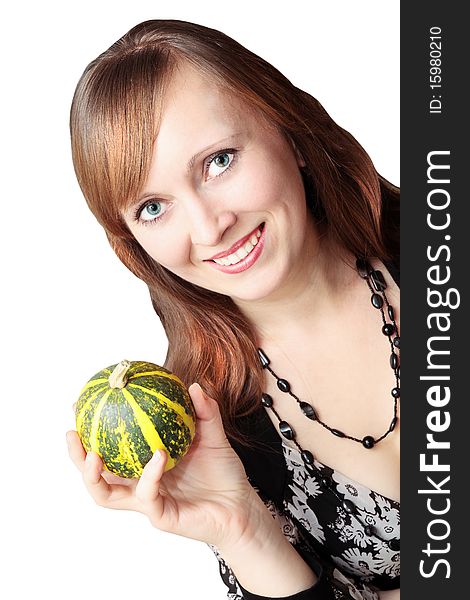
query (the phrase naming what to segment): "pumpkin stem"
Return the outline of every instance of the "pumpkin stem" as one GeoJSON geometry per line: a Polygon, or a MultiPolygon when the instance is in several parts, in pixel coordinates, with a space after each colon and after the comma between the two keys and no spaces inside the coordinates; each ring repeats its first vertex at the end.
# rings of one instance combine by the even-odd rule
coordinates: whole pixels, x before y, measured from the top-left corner
{"type": "Polygon", "coordinates": [[[127,383],[127,372],[131,366],[131,362],[127,360],[123,360],[118,364],[117,364],[110,376],[108,381],[111,388],[119,388],[121,389],[125,387],[127,383]]]}

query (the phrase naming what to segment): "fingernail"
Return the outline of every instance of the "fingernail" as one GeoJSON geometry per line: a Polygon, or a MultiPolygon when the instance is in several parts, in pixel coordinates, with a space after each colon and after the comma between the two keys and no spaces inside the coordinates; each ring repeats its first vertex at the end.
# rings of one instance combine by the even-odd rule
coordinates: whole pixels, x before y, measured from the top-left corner
{"type": "Polygon", "coordinates": [[[152,459],[152,461],[156,463],[160,461],[161,457],[161,455],[158,449],[154,452],[152,459]]]}

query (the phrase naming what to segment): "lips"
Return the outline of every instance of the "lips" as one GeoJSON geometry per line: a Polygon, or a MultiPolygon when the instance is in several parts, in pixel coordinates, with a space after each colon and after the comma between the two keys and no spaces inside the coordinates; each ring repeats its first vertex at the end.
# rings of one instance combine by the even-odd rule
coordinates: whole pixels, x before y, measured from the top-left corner
{"type": "Polygon", "coordinates": [[[245,246],[238,249],[235,253],[223,258],[208,261],[210,267],[228,275],[236,276],[253,267],[258,261],[262,255],[266,239],[266,227],[260,226],[255,234],[253,234],[249,241],[245,242],[245,246]],[[246,247],[249,246],[251,250],[246,247]]]}
{"type": "Polygon", "coordinates": [[[260,229],[262,230],[264,226],[264,223],[262,223],[253,230],[248,234],[236,242],[227,250],[214,255],[208,259],[205,259],[205,261],[210,261],[216,259],[222,258],[233,254],[240,248],[260,229]]]}

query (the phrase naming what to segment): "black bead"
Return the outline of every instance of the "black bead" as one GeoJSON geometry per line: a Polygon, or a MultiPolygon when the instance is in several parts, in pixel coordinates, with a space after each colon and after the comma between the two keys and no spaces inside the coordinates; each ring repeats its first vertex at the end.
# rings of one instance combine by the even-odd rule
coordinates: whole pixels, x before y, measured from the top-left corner
{"type": "Polygon", "coordinates": [[[311,465],[314,463],[314,459],[313,455],[310,451],[306,450],[303,450],[301,453],[301,457],[305,464],[306,463],[307,465],[311,465]]]}
{"type": "Polygon", "coordinates": [[[401,337],[397,336],[393,339],[393,343],[395,347],[400,348],[400,338],[401,337]]]}
{"type": "Polygon", "coordinates": [[[371,301],[374,307],[378,309],[382,308],[383,304],[383,298],[379,294],[375,293],[371,295],[371,301]]]}
{"type": "Polygon", "coordinates": [[[281,433],[286,439],[291,440],[295,437],[294,431],[290,425],[285,421],[281,421],[279,424],[279,429],[281,433]]]}
{"type": "Polygon", "coordinates": [[[391,395],[395,398],[399,398],[400,396],[400,388],[398,387],[394,387],[391,391],[391,395]]]}
{"type": "Polygon", "coordinates": [[[342,505],[345,511],[350,514],[354,514],[356,512],[356,508],[354,504],[351,500],[345,499],[342,503],[342,505]]]}
{"type": "Polygon", "coordinates": [[[373,437],[371,436],[365,436],[362,440],[362,444],[365,448],[370,449],[374,447],[375,443],[375,441],[373,437]]]}
{"type": "Polygon", "coordinates": [[[323,487],[327,489],[329,488],[330,484],[330,480],[326,477],[322,477],[320,482],[323,487]]]}
{"type": "Polygon", "coordinates": [[[315,411],[313,407],[309,404],[305,402],[300,402],[300,406],[301,410],[305,416],[306,416],[310,419],[314,420],[318,419],[315,411]]]}
{"type": "Polygon", "coordinates": [[[390,319],[390,320],[394,321],[394,310],[392,306],[388,305],[387,309],[388,315],[390,319]]]}
{"type": "Polygon", "coordinates": [[[393,351],[390,356],[390,365],[392,369],[396,369],[398,366],[398,358],[397,356],[393,351]]]}
{"type": "Polygon", "coordinates": [[[360,258],[356,260],[356,268],[361,278],[366,279],[371,271],[371,267],[369,263],[364,259],[360,258]]]}
{"type": "Polygon", "coordinates": [[[370,274],[371,279],[373,286],[374,287],[376,291],[380,292],[384,291],[387,287],[387,285],[383,276],[382,272],[377,270],[373,270],[370,274]]]}
{"type": "Polygon", "coordinates": [[[391,336],[395,331],[395,326],[391,323],[387,323],[383,325],[382,329],[382,333],[387,336],[391,336]]]}
{"type": "Polygon", "coordinates": [[[277,381],[277,385],[280,390],[287,393],[288,392],[290,391],[290,385],[288,381],[284,379],[278,379],[277,381]]]}
{"type": "Polygon", "coordinates": [[[395,551],[399,551],[400,549],[400,540],[396,539],[392,539],[385,542],[387,543],[387,544],[391,550],[395,551]]]}
{"type": "Polygon", "coordinates": [[[270,360],[269,359],[266,355],[261,348],[258,348],[258,354],[263,368],[265,368],[270,364],[270,360]]]}
{"type": "Polygon", "coordinates": [[[364,531],[365,535],[369,536],[373,536],[375,532],[375,531],[374,527],[370,525],[366,525],[364,528],[364,531]]]}
{"type": "Polygon", "coordinates": [[[341,431],[337,429],[331,429],[330,431],[336,436],[341,438],[345,437],[345,434],[341,431]]]}
{"type": "Polygon", "coordinates": [[[264,407],[271,408],[273,405],[273,400],[271,396],[268,394],[264,393],[262,394],[262,398],[261,400],[264,407]]]}
{"type": "Polygon", "coordinates": [[[394,417],[391,422],[389,429],[389,431],[393,431],[395,427],[398,420],[398,418],[396,417],[394,417]]]}

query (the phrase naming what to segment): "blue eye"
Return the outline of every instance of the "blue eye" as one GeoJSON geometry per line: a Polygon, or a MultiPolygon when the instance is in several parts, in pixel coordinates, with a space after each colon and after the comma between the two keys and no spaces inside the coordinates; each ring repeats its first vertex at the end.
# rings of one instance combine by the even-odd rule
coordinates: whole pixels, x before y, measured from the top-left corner
{"type": "Polygon", "coordinates": [[[147,213],[153,220],[156,216],[157,218],[161,212],[161,204],[158,202],[152,202],[152,203],[145,206],[142,210],[141,214],[142,218],[145,213],[145,211],[149,211],[147,213]]]}
{"type": "Polygon", "coordinates": [[[219,155],[213,159],[215,164],[219,167],[225,167],[229,165],[230,160],[228,152],[223,154],[219,155]]]}
{"type": "Polygon", "coordinates": [[[158,221],[162,219],[167,212],[162,212],[162,206],[161,202],[157,201],[153,201],[149,203],[139,207],[136,211],[134,216],[134,220],[143,224],[148,225],[158,221]]]}
{"type": "Polygon", "coordinates": [[[219,152],[208,159],[206,163],[207,168],[207,172],[208,178],[212,178],[217,177],[221,175],[225,172],[231,167],[235,157],[235,150],[230,149],[222,152],[219,152]]]}

